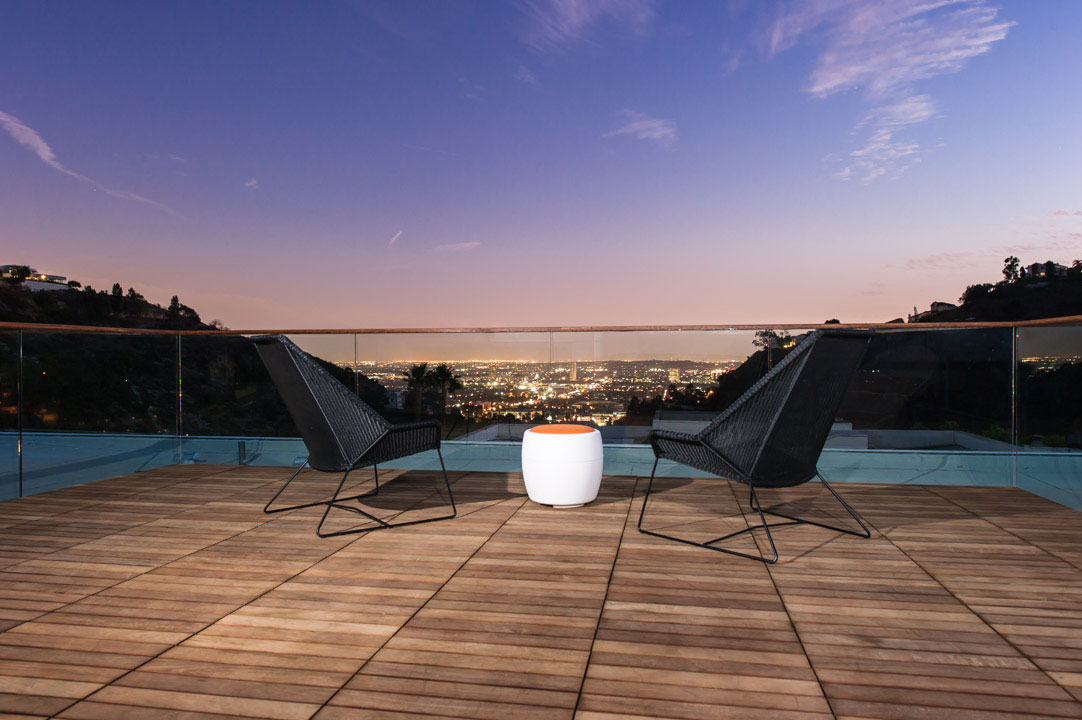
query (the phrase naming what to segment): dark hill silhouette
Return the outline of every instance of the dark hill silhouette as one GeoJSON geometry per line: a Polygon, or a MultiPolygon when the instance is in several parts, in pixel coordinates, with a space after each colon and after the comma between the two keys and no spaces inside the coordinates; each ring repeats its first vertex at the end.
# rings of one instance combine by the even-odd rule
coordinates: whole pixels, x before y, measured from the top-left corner
{"type": "MultiPolygon", "coordinates": [[[[23,424],[25,429],[84,432],[178,433],[188,435],[296,436],[296,430],[250,341],[240,336],[184,336],[179,345],[175,336],[32,331],[23,333],[23,424]],[[182,402],[178,410],[178,361],[182,372],[182,402]]],[[[90,288],[32,292],[15,282],[0,282],[0,321],[167,330],[210,330],[221,326],[202,322],[197,312],[174,297],[168,308],[151,303],[133,290],[124,293],[118,283],[110,293],[90,288]]],[[[0,405],[12,411],[0,413],[0,424],[6,429],[16,426],[14,390],[16,348],[14,333],[0,331],[0,405]]],[[[367,377],[318,358],[318,362],[380,412],[387,410],[387,393],[384,387],[367,377]]]]}
{"type": "Polygon", "coordinates": [[[986,283],[968,286],[959,301],[959,307],[925,314],[916,322],[997,321],[1017,321],[1078,315],[1082,315],[1082,260],[1076,260],[1061,277],[1054,274],[1043,277],[1022,276],[1017,265],[1018,259],[1012,256],[1005,260],[1004,279],[996,283],[986,283]]]}

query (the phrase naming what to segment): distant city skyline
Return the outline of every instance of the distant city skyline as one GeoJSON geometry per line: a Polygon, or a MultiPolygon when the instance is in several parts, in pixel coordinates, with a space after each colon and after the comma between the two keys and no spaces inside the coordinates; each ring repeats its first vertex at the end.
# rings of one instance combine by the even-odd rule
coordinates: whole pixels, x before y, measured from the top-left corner
{"type": "Polygon", "coordinates": [[[1082,100],[1077,69],[1082,66],[1082,15],[1071,3],[977,0],[916,0],[682,3],[647,0],[520,0],[503,3],[399,3],[387,1],[306,4],[6,3],[0,12],[0,176],[0,242],[5,262],[21,262],[101,288],[118,281],[165,305],[172,296],[231,327],[387,327],[757,323],[886,321],[938,301],[955,302],[967,284],[997,281],[1003,257],[1064,263],[1082,256],[1082,100]]]}

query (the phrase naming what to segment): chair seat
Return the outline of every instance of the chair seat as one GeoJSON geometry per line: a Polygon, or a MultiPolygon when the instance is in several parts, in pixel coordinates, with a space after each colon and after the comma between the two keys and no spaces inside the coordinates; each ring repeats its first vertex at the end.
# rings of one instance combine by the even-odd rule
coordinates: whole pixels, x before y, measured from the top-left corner
{"type": "Polygon", "coordinates": [[[733,471],[716,453],[711,451],[697,436],[673,431],[654,430],[648,435],[656,457],[676,462],[712,474],[740,481],[742,480],[741,474],[733,471]]]}
{"type": "Polygon", "coordinates": [[[353,465],[350,469],[355,469],[383,463],[425,451],[439,449],[441,426],[436,420],[392,425],[386,434],[365,454],[361,460],[353,465]]]}

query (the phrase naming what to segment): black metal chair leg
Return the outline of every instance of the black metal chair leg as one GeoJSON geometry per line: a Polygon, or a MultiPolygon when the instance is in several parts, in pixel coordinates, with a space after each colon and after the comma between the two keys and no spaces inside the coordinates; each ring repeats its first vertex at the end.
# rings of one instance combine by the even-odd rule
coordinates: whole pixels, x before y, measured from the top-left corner
{"type": "Polygon", "coordinates": [[[647,532],[643,530],[642,525],[648,500],[651,493],[658,462],[658,458],[655,458],[650,478],[644,495],[642,507],[641,506],[638,522],[638,530],[643,533],[647,532]]]}
{"type": "Polygon", "coordinates": [[[863,520],[835,490],[832,486],[817,470],[817,475],[823,484],[847,511],[850,515],[860,526],[864,532],[860,533],[852,533],[865,538],[871,538],[871,532],[869,528],[863,520]]]}
{"type": "Polygon", "coordinates": [[[762,506],[754,487],[749,486],[749,505],[760,515],[760,524],[736,531],[705,542],[697,542],[658,532],[644,529],[642,525],[648,499],[652,491],[652,487],[656,472],[657,460],[655,459],[654,467],[644,496],[638,524],[639,531],[646,534],[694,546],[756,560],[769,564],[774,564],[780,559],[770,528],[802,524],[806,524],[863,538],[871,538],[871,531],[861,518],[820,473],[816,474],[830,492],[857,523],[860,527],[861,531],[839,527],[773,511],[762,506]],[[772,559],[768,559],[764,554],[758,556],[715,546],[715,544],[740,535],[753,532],[759,529],[763,529],[769,542],[772,559]],[[765,514],[786,519],[786,522],[767,523],[765,514]]]}
{"type": "MultiPolygon", "coordinates": [[[[451,515],[446,517],[453,518],[457,516],[457,507],[454,500],[452,491],[440,448],[437,448],[437,452],[449,499],[452,509],[451,515]]],[[[439,518],[443,520],[447,518],[439,518]]]]}
{"type": "MultiPolygon", "coordinates": [[[[761,524],[756,526],[750,526],[746,528],[706,542],[698,542],[654,531],[643,529],[642,524],[648,499],[651,493],[658,462],[656,458],[643,500],[638,523],[638,529],[641,533],[713,551],[759,561],[769,565],[777,563],[779,556],[770,529],[771,525],[767,524],[763,512],[759,509],[761,524]],[[761,554],[755,555],[721,547],[715,547],[714,544],[729,538],[742,534],[751,532],[759,528],[765,529],[773,557],[769,559],[761,554]]],[[[758,500],[755,494],[754,488],[749,488],[751,492],[753,505],[758,507],[758,500]]],[[[795,523],[781,523],[776,525],[786,525],[795,523]]]]}
{"type": "Polygon", "coordinates": [[[871,532],[862,519],[834,489],[818,471],[816,473],[821,482],[838,501],[860,527],[861,531],[831,525],[765,509],[761,511],[776,517],[785,518],[794,522],[790,524],[807,524],[863,538],[871,538],[871,532]]]}
{"type": "Polygon", "coordinates": [[[264,513],[268,514],[272,514],[317,506],[326,504],[330,502],[338,501],[342,502],[370,496],[378,493],[378,473],[376,477],[376,490],[356,495],[338,499],[333,498],[300,504],[271,509],[271,506],[308,464],[307,458],[290,478],[281,486],[275,494],[264,507],[264,513]]]}
{"type": "Polygon", "coordinates": [[[457,514],[457,510],[448,476],[444,465],[441,452],[437,449],[444,481],[447,491],[452,510],[451,514],[417,520],[394,523],[390,523],[357,507],[340,504],[355,497],[343,498],[338,498],[350,471],[345,473],[336,490],[334,498],[326,503],[326,507],[317,527],[317,535],[323,538],[362,533],[376,530],[402,527],[455,518],[457,514]],[[338,508],[361,515],[375,523],[375,527],[352,528],[327,533],[323,532],[323,526],[333,506],[338,508]]]}
{"type": "Polygon", "coordinates": [[[365,493],[347,498],[345,499],[348,500],[362,499],[364,498],[378,495],[380,489],[378,471],[378,466],[374,464],[372,467],[374,475],[375,485],[375,489],[365,493]]]}
{"type": "Polygon", "coordinates": [[[308,464],[308,459],[306,459],[290,478],[282,485],[264,507],[264,513],[269,514],[306,506],[295,506],[273,510],[270,509],[273,503],[284,491],[308,464]]]}

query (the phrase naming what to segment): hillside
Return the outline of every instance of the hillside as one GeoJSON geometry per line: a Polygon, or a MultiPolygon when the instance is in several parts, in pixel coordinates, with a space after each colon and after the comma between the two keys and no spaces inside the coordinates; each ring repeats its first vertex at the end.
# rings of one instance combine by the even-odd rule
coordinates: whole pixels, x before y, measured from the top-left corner
{"type": "MultiPolygon", "coordinates": [[[[24,427],[29,430],[262,436],[294,436],[297,432],[252,344],[243,336],[185,336],[180,346],[172,335],[92,334],[44,331],[23,333],[24,427]],[[177,414],[178,359],[183,380],[183,410],[177,414]]],[[[0,321],[171,330],[213,330],[218,324],[204,324],[195,310],[174,300],[167,308],[151,303],[134,291],[123,292],[118,284],[108,293],[90,288],[31,292],[19,284],[5,281],[0,282],[0,321]]],[[[0,332],[0,405],[12,411],[0,414],[0,429],[14,428],[14,386],[6,381],[14,376],[15,334],[0,332]]],[[[387,394],[382,384],[317,357],[316,361],[378,410],[386,410],[387,394]]]]}
{"type": "Polygon", "coordinates": [[[1077,315],[1082,315],[1082,262],[1077,261],[1068,268],[1063,268],[1062,275],[1035,276],[1023,274],[1017,264],[1017,258],[1006,258],[1004,270],[1004,279],[997,283],[986,283],[968,286],[960,299],[960,305],[956,308],[923,314],[916,322],[1003,321],[1016,321],[1077,315]]]}
{"type": "Polygon", "coordinates": [[[0,321],[155,329],[172,329],[181,330],[212,329],[211,325],[204,324],[195,310],[183,304],[175,297],[168,308],[151,303],[132,288],[126,292],[116,283],[110,292],[95,290],[91,288],[31,292],[20,283],[5,280],[0,283],[0,321]]]}

